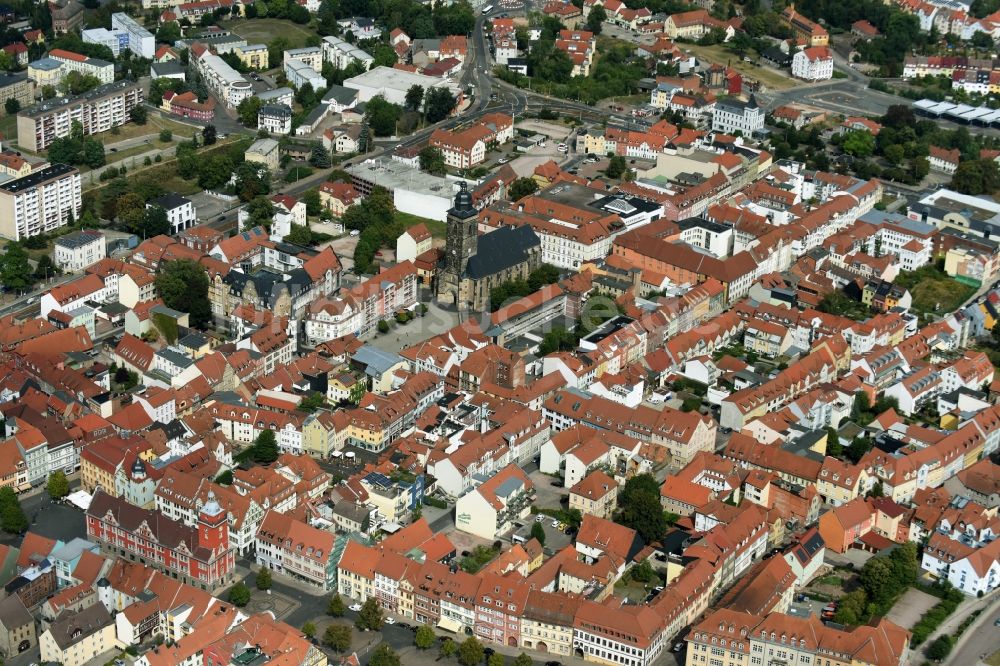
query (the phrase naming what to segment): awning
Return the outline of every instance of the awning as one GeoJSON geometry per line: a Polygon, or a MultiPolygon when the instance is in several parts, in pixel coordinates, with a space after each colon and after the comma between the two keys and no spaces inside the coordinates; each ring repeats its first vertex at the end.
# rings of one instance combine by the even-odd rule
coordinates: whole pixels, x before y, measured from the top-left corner
{"type": "Polygon", "coordinates": [[[82,510],[87,510],[89,507],[91,502],[92,496],[83,490],[79,490],[65,497],[67,500],[82,510]]]}
{"type": "Polygon", "coordinates": [[[463,632],[463,626],[461,622],[447,617],[442,616],[439,621],[437,627],[457,634],[463,632]]]}

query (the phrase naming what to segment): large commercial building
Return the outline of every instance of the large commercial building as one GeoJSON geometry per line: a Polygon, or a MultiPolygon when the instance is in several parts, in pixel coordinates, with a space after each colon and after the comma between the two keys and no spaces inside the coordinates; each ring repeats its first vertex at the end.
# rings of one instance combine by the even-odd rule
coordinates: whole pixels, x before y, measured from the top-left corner
{"type": "Polygon", "coordinates": [[[459,89],[457,85],[445,79],[420,74],[390,67],[379,66],[357,76],[345,80],[343,86],[358,90],[358,102],[366,102],[375,97],[381,95],[389,102],[400,105],[405,103],[406,92],[414,85],[422,87],[425,91],[432,88],[441,87],[449,89],[457,98],[459,94],[459,89]]]}
{"type": "Polygon", "coordinates": [[[367,160],[360,164],[349,167],[347,171],[351,174],[354,187],[362,195],[367,196],[375,186],[381,186],[393,193],[395,207],[401,211],[444,222],[452,205],[456,184],[446,178],[436,176],[420,171],[419,168],[386,158],[367,160]]]}
{"type": "Polygon", "coordinates": [[[80,96],[71,98],[56,98],[21,111],[17,116],[18,143],[22,148],[34,152],[45,151],[54,139],[69,136],[73,122],[80,122],[85,135],[100,133],[129,122],[132,109],[142,104],[144,97],[143,87],[136,82],[120,81],[114,83],[102,85],[80,96]]]}
{"type": "Polygon", "coordinates": [[[36,171],[26,176],[0,184],[0,235],[13,241],[52,231],[79,217],[82,201],[80,173],[76,168],[62,164],[56,164],[36,171]]]}
{"type": "Polygon", "coordinates": [[[81,37],[85,42],[100,44],[109,48],[116,57],[124,50],[130,50],[135,54],[145,58],[153,59],[155,51],[155,39],[154,35],[125,13],[119,12],[112,14],[111,29],[99,28],[90,29],[81,31],[81,37]]]}

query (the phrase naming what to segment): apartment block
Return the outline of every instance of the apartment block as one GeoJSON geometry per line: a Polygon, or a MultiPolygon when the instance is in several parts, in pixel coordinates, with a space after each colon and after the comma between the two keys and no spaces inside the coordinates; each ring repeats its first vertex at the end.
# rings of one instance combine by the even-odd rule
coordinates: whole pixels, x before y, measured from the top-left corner
{"type": "Polygon", "coordinates": [[[126,80],[96,87],[86,94],[71,98],[59,98],[47,101],[20,112],[17,117],[18,143],[22,148],[34,152],[44,151],[57,138],[69,136],[74,122],[80,122],[85,136],[107,131],[129,122],[131,110],[144,102],[144,92],[141,85],[126,80]]]}
{"type": "Polygon", "coordinates": [[[82,194],[80,174],[76,168],[61,163],[38,170],[26,176],[0,184],[0,235],[13,241],[52,231],[67,224],[71,218],[77,219],[82,205],[82,194]]]}

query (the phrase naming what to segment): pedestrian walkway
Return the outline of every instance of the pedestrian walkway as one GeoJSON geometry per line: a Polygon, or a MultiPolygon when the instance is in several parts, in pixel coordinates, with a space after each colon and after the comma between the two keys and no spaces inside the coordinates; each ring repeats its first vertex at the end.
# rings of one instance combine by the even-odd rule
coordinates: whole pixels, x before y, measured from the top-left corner
{"type": "MultiPolygon", "coordinates": [[[[953,634],[967,617],[976,611],[984,609],[1000,599],[998,595],[998,589],[981,598],[971,597],[961,602],[954,612],[927,638],[924,645],[930,645],[935,639],[944,634],[953,634]]],[[[956,651],[963,638],[971,633],[967,629],[953,650],[953,655],[956,651]]]]}

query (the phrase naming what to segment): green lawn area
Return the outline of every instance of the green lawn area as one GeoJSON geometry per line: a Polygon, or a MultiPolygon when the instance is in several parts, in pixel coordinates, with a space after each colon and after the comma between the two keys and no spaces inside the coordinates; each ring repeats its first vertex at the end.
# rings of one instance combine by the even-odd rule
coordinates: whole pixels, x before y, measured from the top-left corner
{"type": "Polygon", "coordinates": [[[4,115],[0,120],[0,133],[1,131],[6,142],[12,142],[16,140],[17,133],[16,122],[16,115],[4,115]]]}
{"type": "Polygon", "coordinates": [[[943,314],[954,311],[976,292],[976,288],[957,281],[951,278],[935,265],[927,265],[915,271],[900,273],[894,282],[910,290],[913,299],[912,310],[919,314],[943,314]]]}
{"type": "Polygon", "coordinates": [[[157,135],[163,129],[171,130],[175,139],[183,138],[187,139],[192,137],[197,129],[193,126],[180,123],[168,118],[161,117],[151,112],[145,125],[138,125],[134,123],[128,123],[119,127],[117,135],[111,131],[95,135],[106,144],[114,144],[129,139],[151,135],[157,135]]]}
{"type": "Polygon", "coordinates": [[[439,221],[425,218],[407,213],[396,211],[396,220],[401,222],[407,229],[420,223],[424,223],[434,238],[445,238],[446,234],[446,223],[439,221]]]}
{"type": "Polygon", "coordinates": [[[770,89],[785,89],[793,87],[798,84],[795,80],[772,69],[758,66],[743,61],[732,51],[721,45],[702,46],[695,44],[684,43],[679,45],[683,51],[688,51],[702,59],[721,64],[727,64],[735,69],[744,76],[758,80],[770,89]]]}
{"type": "MultiPolygon", "coordinates": [[[[225,26],[232,31],[248,40],[248,43],[261,43],[266,44],[277,37],[282,37],[288,40],[292,49],[304,46],[307,39],[315,34],[305,27],[284,19],[264,18],[262,19],[239,20],[230,22],[225,26]]],[[[271,68],[280,66],[280,63],[269,63],[271,68]]]]}
{"type": "Polygon", "coordinates": [[[991,666],[1000,666],[1000,650],[996,651],[984,661],[991,666]]]}

